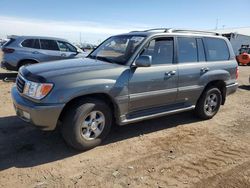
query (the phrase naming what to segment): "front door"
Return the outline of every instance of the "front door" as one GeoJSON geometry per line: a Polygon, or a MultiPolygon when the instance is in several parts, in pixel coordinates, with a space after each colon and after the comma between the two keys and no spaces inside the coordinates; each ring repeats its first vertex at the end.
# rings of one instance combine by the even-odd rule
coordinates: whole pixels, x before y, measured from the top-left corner
{"type": "Polygon", "coordinates": [[[174,62],[174,41],[172,37],[167,38],[158,38],[151,41],[141,55],[148,55],[152,56],[152,65],[149,67],[139,67],[130,69],[132,73],[129,83],[129,112],[133,112],[152,108],[153,109],[158,107],[167,106],[175,103],[177,93],[178,73],[177,66],[174,62]]]}
{"type": "Polygon", "coordinates": [[[58,46],[56,41],[55,40],[41,39],[40,38],[41,49],[39,50],[40,54],[41,62],[52,61],[56,60],[60,60],[61,58],[61,53],[58,46]]]}

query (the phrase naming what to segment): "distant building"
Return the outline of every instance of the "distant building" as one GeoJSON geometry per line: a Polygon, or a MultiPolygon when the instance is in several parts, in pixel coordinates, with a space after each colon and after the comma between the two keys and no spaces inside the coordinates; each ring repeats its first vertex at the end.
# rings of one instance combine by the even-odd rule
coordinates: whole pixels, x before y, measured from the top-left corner
{"type": "Polygon", "coordinates": [[[235,55],[238,55],[239,53],[239,49],[240,49],[242,45],[250,45],[250,27],[244,27],[240,28],[232,28],[213,30],[216,32],[221,34],[229,39],[231,43],[234,50],[235,55]]]}

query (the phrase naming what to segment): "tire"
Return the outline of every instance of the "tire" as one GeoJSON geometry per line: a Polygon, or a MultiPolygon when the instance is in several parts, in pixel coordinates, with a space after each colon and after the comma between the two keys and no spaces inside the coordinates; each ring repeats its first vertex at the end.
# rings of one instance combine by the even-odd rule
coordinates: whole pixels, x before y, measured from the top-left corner
{"type": "Polygon", "coordinates": [[[196,105],[195,110],[196,115],[200,118],[205,120],[213,118],[214,115],[218,112],[222,101],[222,97],[221,92],[218,88],[214,87],[209,87],[203,92],[196,105]]]}
{"type": "Polygon", "coordinates": [[[105,139],[109,132],[111,128],[112,124],[112,114],[110,109],[106,103],[100,100],[90,98],[84,100],[78,101],[78,103],[70,106],[68,110],[65,114],[65,116],[62,122],[61,132],[63,137],[67,144],[76,149],[82,151],[90,149],[95,147],[101,144],[101,142],[105,139]]]}

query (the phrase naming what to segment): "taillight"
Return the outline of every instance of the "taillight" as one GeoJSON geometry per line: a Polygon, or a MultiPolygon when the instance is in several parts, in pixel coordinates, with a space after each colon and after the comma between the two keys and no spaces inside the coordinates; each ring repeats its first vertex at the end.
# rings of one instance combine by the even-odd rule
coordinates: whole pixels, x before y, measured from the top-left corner
{"type": "Polygon", "coordinates": [[[236,79],[238,79],[239,75],[239,67],[237,67],[236,72],[236,79]]]}
{"type": "Polygon", "coordinates": [[[11,48],[4,48],[1,50],[5,53],[13,53],[15,50],[11,48]]]}

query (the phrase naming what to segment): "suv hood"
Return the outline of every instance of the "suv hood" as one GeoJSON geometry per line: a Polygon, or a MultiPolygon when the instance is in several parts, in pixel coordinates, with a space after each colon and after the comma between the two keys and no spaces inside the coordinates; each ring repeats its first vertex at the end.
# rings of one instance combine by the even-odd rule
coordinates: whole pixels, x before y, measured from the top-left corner
{"type": "Polygon", "coordinates": [[[46,81],[46,78],[56,77],[59,76],[71,74],[74,74],[82,72],[100,70],[110,69],[118,67],[122,66],[121,65],[113,64],[98,60],[91,59],[87,58],[81,59],[83,58],[77,58],[79,59],[62,60],[58,61],[54,61],[32,65],[24,67],[22,67],[19,71],[21,75],[22,75],[29,80],[37,81],[42,82],[46,81]]]}

